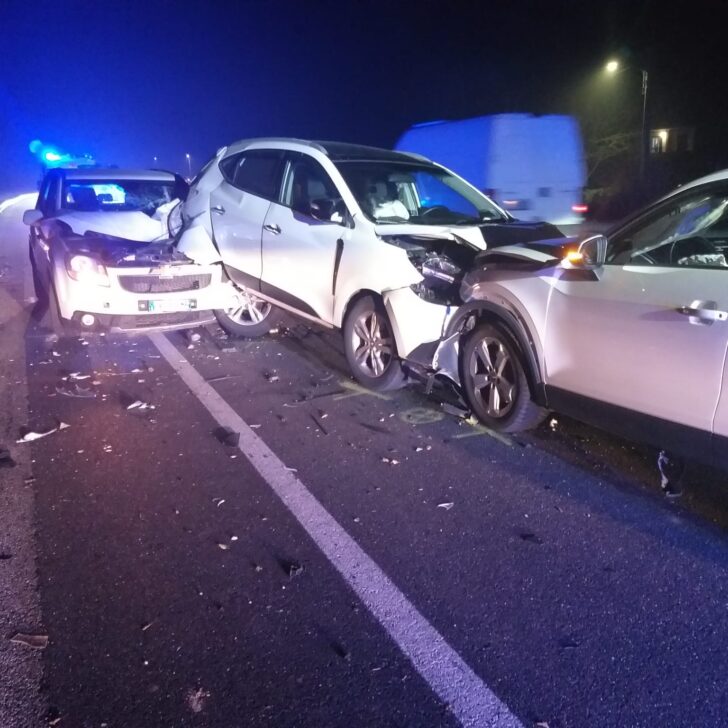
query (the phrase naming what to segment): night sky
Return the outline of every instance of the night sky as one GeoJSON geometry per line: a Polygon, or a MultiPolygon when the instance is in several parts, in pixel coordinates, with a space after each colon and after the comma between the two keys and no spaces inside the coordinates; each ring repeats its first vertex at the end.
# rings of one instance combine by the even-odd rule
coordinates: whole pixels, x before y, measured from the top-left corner
{"type": "Polygon", "coordinates": [[[708,123],[728,128],[728,26],[723,2],[467,2],[319,2],[315,1],[165,2],[131,0],[114,4],[66,0],[0,3],[0,137],[4,159],[0,190],[32,189],[39,170],[26,146],[35,137],[75,153],[92,153],[99,161],[126,166],[152,166],[156,154],[160,166],[186,172],[184,154],[189,151],[197,168],[219,147],[241,137],[273,135],[344,140],[390,147],[406,127],[421,121],[515,111],[538,113],[586,113],[598,107],[590,99],[610,100],[606,107],[626,109],[635,120],[639,113],[639,67],[650,69],[651,114],[655,125],[708,123]],[[616,53],[633,66],[607,85],[600,68],[616,53]]]}

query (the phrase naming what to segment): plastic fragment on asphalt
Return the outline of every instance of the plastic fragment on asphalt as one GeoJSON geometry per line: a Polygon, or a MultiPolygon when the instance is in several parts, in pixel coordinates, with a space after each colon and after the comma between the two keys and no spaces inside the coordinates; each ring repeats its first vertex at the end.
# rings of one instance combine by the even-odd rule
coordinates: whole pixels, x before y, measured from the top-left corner
{"type": "Polygon", "coordinates": [[[399,460],[386,457],[381,457],[381,462],[395,466],[400,464],[399,460]]]}
{"type": "Polygon", "coordinates": [[[552,431],[556,430],[558,425],[558,421],[556,418],[552,418],[549,422],[549,426],[552,431]]]}
{"type": "Polygon", "coordinates": [[[19,632],[9,638],[11,642],[23,645],[33,649],[43,650],[47,647],[49,639],[47,635],[37,634],[28,634],[19,632]]]}
{"type": "Polygon", "coordinates": [[[79,372],[73,372],[68,375],[68,379],[72,381],[80,381],[85,380],[91,378],[92,374],[82,374],[79,372]]]}
{"type": "Polygon", "coordinates": [[[73,388],[58,386],[55,387],[56,394],[72,398],[95,398],[96,394],[92,389],[81,387],[77,384],[74,384],[73,388]]]}
{"type": "Polygon", "coordinates": [[[225,503],[226,502],[224,498],[213,498],[213,503],[218,507],[225,503]]]}
{"type": "Polygon", "coordinates": [[[304,566],[297,562],[290,562],[288,565],[288,573],[290,578],[298,576],[302,574],[304,570],[304,566]]]}
{"type": "Polygon", "coordinates": [[[252,424],[248,425],[251,429],[259,429],[261,426],[261,424],[252,424]]]}
{"type": "Polygon", "coordinates": [[[268,372],[264,373],[264,376],[269,383],[274,383],[279,381],[280,377],[274,371],[272,372],[268,372]]]}
{"type": "Polygon", "coordinates": [[[293,467],[286,467],[285,469],[289,472],[296,473],[298,472],[297,468],[293,467]]]}
{"type": "Polygon", "coordinates": [[[230,548],[229,544],[222,543],[218,543],[218,547],[222,550],[229,550],[230,548]]]}
{"type": "Polygon", "coordinates": [[[0,468],[12,468],[16,466],[16,463],[9,453],[6,449],[0,449],[0,468]]]}
{"type": "Polygon", "coordinates": [[[240,434],[227,426],[217,427],[214,433],[217,439],[224,445],[230,447],[237,447],[240,439],[240,434]]]}
{"type": "Polygon", "coordinates": [[[234,542],[240,540],[237,538],[239,537],[234,535],[230,537],[230,540],[234,542]]]}
{"type": "Polygon", "coordinates": [[[204,708],[205,701],[210,697],[210,692],[202,689],[202,688],[195,689],[190,689],[187,694],[186,699],[187,704],[191,711],[195,713],[200,713],[204,708]]]}
{"type": "Polygon", "coordinates": [[[445,510],[449,510],[453,508],[454,506],[454,502],[444,502],[438,504],[437,507],[445,510]]]}
{"type": "Polygon", "coordinates": [[[136,400],[128,405],[127,404],[126,410],[154,410],[155,406],[149,403],[140,400],[136,400]]]}
{"type": "Polygon", "coordinates": [[[69,427],[69,425],[60,421],[56,427],[43,432],[27,431],[20,439],[16,440],[16,444],[31,442],[47,436],[61,430],[63,430],[69,427]]]}
{"type": "Polygon", "coordinates": [[[544,542],[540,537],[535,534],[531,532],[520,532],[519,537],[524,541],[540,545],[544,542]]]}

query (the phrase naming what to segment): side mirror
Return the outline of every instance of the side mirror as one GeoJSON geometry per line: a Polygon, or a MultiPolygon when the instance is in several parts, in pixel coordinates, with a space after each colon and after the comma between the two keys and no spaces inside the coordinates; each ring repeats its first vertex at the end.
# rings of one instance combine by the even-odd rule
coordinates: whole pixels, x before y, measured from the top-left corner
{"type": "Polygon", "coordinates": [[[332,222],[332,218],[336,211],[336,206],[333,200],[326,198],[321,198],[310,201],[310,214],[315,219],[324,222],[332,222]]]}
{"type": "Polygon", "coordinates": [[[607,242],[607,238],[602,235],[594,235],[583,240],[576,251],[568,253],[566,259],[571,267],[582,269],[594,269],[602,266],[606,262],[607,242]]]}
{"type": "Polygon", "coordinates": [[[37,209],[31,209],[25,211],[23,215],[23,223],[28,226],[34,226],[38,224],[43,217],[43,213],[37,209]]]}

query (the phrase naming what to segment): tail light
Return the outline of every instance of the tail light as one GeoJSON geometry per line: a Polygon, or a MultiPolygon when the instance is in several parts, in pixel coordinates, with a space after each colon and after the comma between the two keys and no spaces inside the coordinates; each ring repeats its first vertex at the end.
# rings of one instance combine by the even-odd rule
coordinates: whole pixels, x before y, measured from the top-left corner
{"type": "Polygon", "coordinates": [[[572,212],[580,214],[586,214],[588,211],[588,205],[583,203],[578,203],[580,204],[575,204],[571,206],[572,212]]]}

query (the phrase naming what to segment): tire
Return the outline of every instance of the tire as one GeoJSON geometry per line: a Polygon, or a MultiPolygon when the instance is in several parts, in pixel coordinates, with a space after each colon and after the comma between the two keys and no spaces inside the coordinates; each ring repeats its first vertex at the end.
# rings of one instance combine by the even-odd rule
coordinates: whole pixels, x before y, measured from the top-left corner
{"type": "Polygon", "coordinates": [[[400,388],[406,384],[406,376],[396,350],[396,345],[390,323],[382,303],[372,296],[364,296],[355,303],[347,314],[343,328],[345,354],[354,378],[365,387],[377,391],[386,391],[400,388]]]}
{"type": "Polygon", "coordinates": [[[267,334],[280,318],[280,312],[276,307],[246,290],[238,289],[239,299],[236,305],[226,310],[219,309],[214,312],[219,324],[228,335],[237,338],[257,338],[267,334]]]}
{"type": "Polygon", "coordinates": [[[45,304],[48,299],[48,291],[34,261],[31,256],[31,267],[33,284],[34,286],[35,296],[38,302],[45,304]]]}
{"type": "Polygon", "coordinates": [[[513,337],[503,328],[487,323],[480,323],[468,334],[462,348],[461,363],[461,378],[463,393],[473,412],[484,425],[496,431],[513,433],[530,429],[538,425],[548,412],[533,402],[520,350],[513,337]]]}
{"type": "Polygon", "coordinates": [[[48,315],[51,329],[59,338],[70,335],[71,322],[61,317],[55,285],[51,282],[47,290],[48,306],[48,315]]]}

